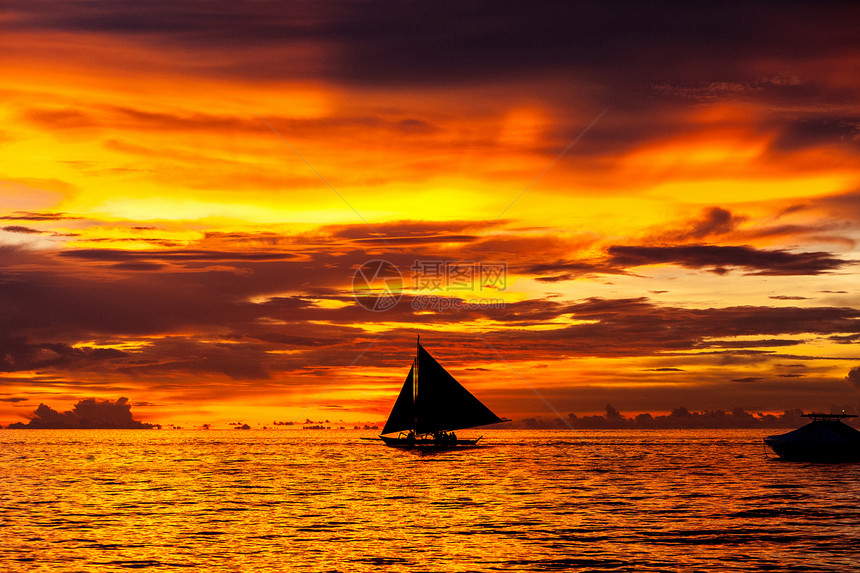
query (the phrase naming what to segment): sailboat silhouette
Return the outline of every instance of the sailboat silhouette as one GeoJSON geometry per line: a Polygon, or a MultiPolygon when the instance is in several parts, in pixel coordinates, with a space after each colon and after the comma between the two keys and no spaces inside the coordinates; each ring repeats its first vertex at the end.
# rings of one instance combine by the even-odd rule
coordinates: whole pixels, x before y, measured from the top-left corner
{"type": "Polygon", "coordinates": [[[445,447],[474,445],[481,439],[459,439],[453,432],[457,430],[507,421],[496,415],[465,388],[421,346],[419,335],[415,358],[380,436],[385,445],[401,447],[445,447]]]}

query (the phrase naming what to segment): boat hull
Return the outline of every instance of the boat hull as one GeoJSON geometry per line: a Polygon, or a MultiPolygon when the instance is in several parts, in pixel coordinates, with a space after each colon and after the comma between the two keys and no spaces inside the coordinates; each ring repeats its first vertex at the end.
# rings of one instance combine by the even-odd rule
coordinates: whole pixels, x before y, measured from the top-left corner
{"type": "Polygon", "coordinates": [[[837,463],[856,462],[860,461],[860,448],[847,448],[842,445],[835,446],[816,443],[794,443],[776,440],[771,437],[764,440],[782,460],[798,462],[823,463],[837,463]]]}
{"type": "Polygon", "coordinates": [[[380,438],[387,446],[412,449],[412,448],[431,449],[450,449],[476,446],[480,438],[472,439],[457,439],[453,441],[445,440],[440,441],[430,438],[424,438],[410,439],[406,437],[392,437],[380,436],[380,438]]]}
{"type": "Polygon", "coordinates": [[[765,443],[782,459],[787,461],[821,463],[835,463],[856,462],[860,461],[860,432],[853,428],[837,420],[829,419],[818,419],[796,430],[780,435],[770,436],[764,439],[765,443]]]}

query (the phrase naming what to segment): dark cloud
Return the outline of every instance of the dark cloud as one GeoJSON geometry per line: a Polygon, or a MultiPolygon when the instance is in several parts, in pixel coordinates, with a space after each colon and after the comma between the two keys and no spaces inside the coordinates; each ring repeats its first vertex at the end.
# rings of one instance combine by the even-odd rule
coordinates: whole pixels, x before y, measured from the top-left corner
{"type": "Polygon", "coordinates": [[[733,236],[743,240],[754,239],[785,239],[798,236],[804,236],[811,240],[819,242],[827,242],[843,244],[853,248],[855,241],[846,236],[833,234],[839,232],[844,233],[850,229],[845,225],[832,222],[827,223],[799,225],[795,224],[769,225],[750,228],[734,233],[733,236]]]}
{"type": "Polygon", "coordinates": [[[420,221],[403,220],[392,222],[374,224],[372,228],[366,225],[328,225],[320,228],[320,233],[334,237],[358,240],[407,239],[415,239],[452,236],[457,237],[463,237],[474,240],[480,236],[476,233],[465,233],[469,231],[485,231],[491,228],[503,226],[509,220],[463,220],[441,221],[420,221]]]}
{"type": "MultiPolygon", "coordinates": [[[[607,105],[613,111],[577,147],[576,154],[621,153],[645,143],[691,133],[689,109],[704,102],[764,103],[771,109],[750,123],[774,139],[773,153],[789,154],[803,146],[829,142],[856,143],[857,111],[850,111],[857,100],[860,84],[839,70],[850,64],[857,47],[852,23],[860,16],[860,9],[850,3],[826,3],[825,7],[792,3],[779,8],[742,2],[705,6],[665,1],[647,6],[541,1],[529,9],[515,2],[483,3],[438,2],[426,5],[386,0],[369,6],[363,3],[263,3],[250,10],[240,4],[217,0],[203,9],[197,3],[157,1],[143,4],[124,0],[104,6],[48,0],[18,1],[7,11],[3,25],[12,32],[37,34],[47,31],[105,36],[176,58],[163,58],[165,65],[184,75],[273,82],[309,81],[381,90],[412,90],[426,87],[470,90],[488,107],[539,100],[553,110],[555,128],[537,152],[551,157],[607,105]],[[492,90],[494,98],[481,97],[492,90]]],[[[262,123],[250,113],[244,117],[188,111],[175,114],[121,105],[94,109],[33,109],[26,116],[44,128],[64,129],[103,125],[130,129],[196,132],[259,132],[262,123]]],[[[391,135],[402,141],[442,131],[437,117],[425,117],[404,105],[397,110],[351,116],[312,118],[268,118],[280,132],[306,137],[325,131],[327,137],[379,139],[391,135]]],[[[277,174],[273,173],[248,183],[249,187],[276,186],[277,174]]],[[[199,172],[194,187],[211,189],[215,180],[199,172]]],[[[693,236],[721,223],[716,212],[693,236]]],[[[452,170],[451,161],[439,160],[430,171],[452,170]]],[[[487,136],[479,144],[493,150],[499,143],[487,136]]],[[[424,157],[418,162],[425,167],[438,160],[424,157]]],[[[474,150],[475,140],[462,142],[474,150]]],[[[166,155],[161,148],[146,152],[166,155]]]]}
{"type": "Polygon", "coordinates": [[[387,238],[382,237],[378,238],[370,238],[354,239],[355,242],[360,243],[365,242],[369,244],[389,244],[414,245],[440,243],[465,243],[477,241],[480,237],[472,235],[436,235],[432,236],[405,237],[387,238]]]}
{"type": "Polygon", "coordinates": [[[848,145],[860,147],[860,116],[853,116],[831,114],[827,115],[814,114],[809,116],[782,122],[779,127],[780,133],[771,144],[773,149],[777,151],[793,151],[806,148],[830,145],[848,145]]]}
{"type": "Polygon", "coordinates": [[[683,229],[662,235],[668,240],[681,242],[691,240],[700,240],[706,237],[716,235],[722,235],[733,231],[739,223],[747,218],[734,215],[728,210],[718,207],[712,207],[703,211],[701,217],[688,222],[683,229]]]}
{"type": "Polygon", "coordinates": [[[709,348],[730,348],[723,361],[747,353],[759,360],[771,350],[748,350],[760,347],[781,347],[801,344],[798,340],[780,339],[737,341],[730,338],[742,336],[857,334],[860,330],[860,310],[851,308],[825,307],[761,307],[747,306],[695,309],[657,305],[644,298],[614,299],[593,298],[552,311],[585,322],[542,332],[530,331],[500,332],[495,335],[494,345],[504,349],[505,356],[543,358],[555,355],[580,356],[641,356],[695,350],[707,353],[709,348]]]}
{"type": "Polygon", "coordinates": [[[741,268],[751,274],[762,275],[815,275],[837,270],[851,263],[825,252],[807,252],[795,253],[785,250],[767,250],[744,246],[686,245],[662,246],[630,246],[616,245],[608,248],[609,264],[624,268],[658,264],[675,264],[688,268],[709,268],[718,274],[724,274],[730,268],[741,268]]]}
{"type": "Polygon", "coordinates": [[[850,383],[859,389],[860,389],[860,367],[856,367],[851,369],[845,379],[850,383]]]}
{"type": "Polygon", "coordinates": [[[95,363],[126,356],[124,352],[118,350],[105,348],[74,347],[61,343],[30,343],[23,336],[13,337],[4,337],[0,330],[0,372],[10,372],[52,368],[71,369],[79,369],[86,368],[95,363]]]}
{"type": "Polygon", "coordinates": [[[61,108],[57,109],[28,109],[24,117],[28,120],[40,126],[52,129],[76,129],[93,127],[97,122],[89,115],[80,110],[72,108],[61,108]]]}
{"type": "Polygon", "coordinates": [[[168,337],[153,342],[145,353],[140,353],[131,360],[126,361],[116,369],[121,373],[150,376],[167,373],[184,372],[199,374],[219,374],[235,380],[266,380],[272,377],[269,368],[278,362],[269,358],[266,353],[268,348],[260,344],[246,344],[227,342],[215,342],[201,341],[191,337],[168,337]]]}
{"type": "Polygon", "coordinates": [[[39,221],[70,220],[81,219],[81,217],[75,216],[62,212],[43,212],[15,211],[12,215],[0,216],[0,220],[16,220],[39,221]]]}
{"type": "MultiPolygon", "coordinates": [[[[757,413],[752,414],[739,407],[726,411],[720,409],[695,412],[685,407],[673,408],[671,414],[654,416],[647,413],[641,414],[633,418],[626,417],[610,405],[606,405],[606,416],[589,416],[579,417],[572,413],[568,417],[569,424],[575,428],[652,429],[701,428],[774,428],[797,427],[808,421],[802,417],[803,411],[798,409],[787,410],[779,415],[757,413]]],[[[538,423],[531,426],[538,427],[538,423]]]]}
{"type": "Polygon", "coordinates": [[[539,275],[547,273],[560,273],[538,279],[546,282],[556,282],[559,280],[570,280],[574,278],[598,274],[623,274],[626,272],[619,267],[600,262],[562,260],[558,260],[552,263],[538,263],[524,266],[521,271],[526,274],[535,274],[539,275]],[[557,276],[558,280],[553,280],[557,276]]]}
{"type": "Polygon", "coordinates": [[[262,244],[272,246],[294,243],[296,239],[295,237],[273,232],[223,232],[211,231],[204,234],[204,240],[210,243],[247,244],[262,244]]]}
{"type": "MultiPolygon", "coordinates": [[[[369,256],[366,250],[353,248],[353,240],[367,236],[357,232],[336,239],[344,244],[315,246],[313,236],[282,236],[289,249],[230,252],[220,248],[209,252],[201,246],[226,239],[215,235],[190,248],[135,251],[88,249],[53,254],[8,247],[0,248],[0,306],[6,310],[0,328],[0,364],[6,371],[88,371],[111,375],[157,378],[185,374],[279,383],[279,373],[302,372],[313,375],[328,373],[333,366],[349,364],[357,348],[371,341],[361,325],[376,322],[428,325],[452,324],[480,320],[491,326],[486,333],[509,360],[549,360],[577,356],[650,356],[680,351],[711,354],[724,362],[750,349],[775,357],[769,349],[801,344],[777,335],[853,336],[860,333],[857,310],[833,307],[796,308],[742,307],[701,309],[660,306],[647,299],[589,299],[571,304],[556,298],[521,300],[494,308],[449,308],[417,313],[411,305],[419,300],[407,292],[396,307],[385,313],[371,313],[357,305],[348,289],[350,276],[369,256]],[[142,346],[129,350],[119,342],[141,338],[142,346]],[[736,336],[755,336],[759,340],[737,341],[736,336]],[[566,319],[585,322],[564,326],[566,319]],[[93,272],[94,263],[105,272],[93,272]]],[[[414,331],[394,328],[364,361],[383,368],[402,361],[402,341],[413,339],[414,331]]],[[[392,261],[405,272],[424,251],[403,251],[387,248],[371,255],[392,261]]],[[[452,362],[462,362],[463,349],[478,353],[482,345],[469,334],[451,334],[452,362]]],[[[623,270],[602,264],[582,265],[560,261],[566,268],[623,270]]],[[[428,229],[401,224],[400,234],[421,237],[428,229]]],[[[469,227],[466,222],[432,230],[441,233],[469,227]]]]}
{"type": "MultiPolygon", "coordinates": [[[[378,138],[387,136],[408,137],[425,136],[438,132],[439,128],[417,120],[402,120],[396,112],[385,115],[346,116],[338,115],[310,118],[301,118],[269,116],[265,122],[252,114],[240,115],[219,115],[196,112],[153,112],[144,108],[109,106],[93,106],[81,108],[28,108],[21,113],[23,119],[43,129],[54,130],[93,129],[120,129],[126,132],[133,131],[199,133],[261,134],[269,123],[278,133],[288,134],[292,138],[312,137],[323,130],[329,140],[349,138],[353,141],[367,135],[378,138]]],[[[105,144],[109,149],[145,156],[166,156],[165,149],[155,149],[116,140],[109,140],[105,144]]],[[[170,158],[186,161],[195,159],[195,155],[186,150],[169,152],[170,158]]],[[[220,166],[244,166],[241,162],[219,158],[220,166]]],[[[196,155],[197,163],[208,157],[196,155]]],[[[284,174],[280,172],[281,182],[285,181],[284,174]]]]}
{"type": "Polygon", "coordinates": [[[28,227],[20,226],[5,226],[0,229],[7,232],[27,234],[41,234],[42,231],[28,227]]]}
{"type": "Polygon", "coordinates": [[[166,265],[151,262],[141,261],[132,261],[128,262],[118,263],[111,266],[111,268],[134,271],[156,271],[165,268],[166,265]]]}
{"type": "Polygon", "coordinates": [[[89,398],[78,402],[71,411],[60,413],[44,404],[40,404],[31,416],[28,423],[17,423],[9,425],[8,429],[138,429],[151,428],[152,425],[134,420],[130,411],[131,405],[126,397],[114,401],[89,398]]]}
{"type": "MultiPolygon", "coordinates": [[[[541,275],[535,278],[544,282],[557,282],[597,274],[629,274],[629,269],[647,265],[672,264],[695,269],[705,269],[720,276],[734,269],[741,269],[752,275],[816,275],[838,270],[853,263],[826,252],[806,252],[796,253],[786,250],[768,250],[745,246],[694,245],[614,245],[607,248],[604,260],[558,260],[552,263],[540,263],[524,265],[518,270],[526,274],[541,275]]],[[[678,232],[672,232],[673,236],[678,236],[678,232]]],[[[689,235],[687,230],[680,234],[689,235]]]]}
{"type": "Polygon", "coordinates": [[[662,367],[658,368],[644,369],[643,371],[666,372],[683,372],[684,370],[679,368],[671,367],[662,367]]]}
{"type": "Polygon", "coordinates": [[[484,5],[448,2],[421,7],[390,1],[360,13],[342,14],[352,20],[339,26],[339,44],[349,49],[338,72],[342,76],[361,83],[397,82],[420,83],[460,82],[503,75],[510,77],[538,76],[554,70],[574,73],[609,82],[612,75],[623,73],[628,87],[638,81],[650,84],[661,78],[683,78],[686,84],[721,76],[725,82],[742,79],[744,69],[736,66],[751,53],[778,61],[849,49],[853,44],[851,29],[841,18],[858,16],[856,8],[836,10],[824,16],[825,9],[790,5],[776,12],[768,7],[740,2],[732,6],[703,7],[674,2],[659,3],[637,8],[607,4],[541,2],[527,7],[517,3],[496,4],[490,18],[484,5]],[[708,61],[707,70],[688,66],[692,59],[708,61]],[[832,36],[820,30],[832,30],[832,36]]]}
{"type": "Polygon", "coordinates": [[[248,334],[247,337],[270,343],[281,345],[304,347],[308,347],[331,346],[340,343],[335,339],[316,338],[305,336],[298,336],[285,333],[271,332],[264,332],[257,334],[248,334]]]}
{"type": "Polygon", "coordinates": [[[437,2],[425,5],[387,0],[369,5],[358,3],[263,3],[251,10],[239,4],[218,0],[203,10],[196,3],[159,1],[142,3],[126,0],[107,5],[69,4],[51,0],[11,3],[4,22],[9,30],[33,31],[52,30],[110,35],[159,46],[162,50],[187,49],[210,53],[206,67],[235,77],[279,79],[310,77],[374,86],[385,84],[411,85],[472,84],[502,78],[534,81],[557,74],[605,86],[597,95],[631,104],[653,93],[653,86],[666,86],[663,92],[681,93],[696,90],[703,96],[722,94],[812,98],[822,92],[795,80],[790,73],[763,79],[760,67],[750,65],[750,60],[768,62],[768,69],[793,70],[791,63],[853,54],[857,46],[853,24],[860,16],[860,9],[850,3],[782,4],[777,11],[767,4],[733,2],[710,6],[664,1],[636,7],[627,4],[541,1],[527,7],[515,2],[491,3],[437,2]],[[231,58],[215,59],[220,52],[230,52],[231,58]]]}
{"type": "Polygon", "coordinates": [[[860,334],[851,334],[853,335],[839,336],[833,336],[829,337],[829,339],[839,344],[853,344],[860,341],[860,334]]]}
{"type": "Polygon", "coordinates": [[[19,397],[10,397],[8,398],[0,398],[0,401],[4,402],[13,403],[25,402],[29,400],[27,398],[19,397]]]}
{"type": "MultiPolygon", "coordinates": [[[[154,250],[129,251],[117,249],[78,249],[59,252],[59,256],[97,261],[126,262],[146,260],[181,261],[277,261],[297,258],[295,254],[282,252],[213,251],[203,250],[154,250]]],[[[133,241],[148,241],[148,239],[142,239],[132,238],[133,241]]]]}
{"type": "Polygon", "coordinates": [[[571,280],[575,277],[569,274],[563,274],[561,275],[549,276],[539,277],[535,277],[534,281],[535,280],[543,282],[547,282],[552,283],[571,280]]]}
{"type": "Polygon", "coordinates": [[[860,191],[854,189],[853,191],[841,194],[816,199],[812,206],[816,208],[823,208],[829,211],[832,215],[838,219],[848,219],[855,222],[860,216],[860,191]]]}
{"type": "Polygon", "coordinates": [[[805,343],[801,340],[781,339],[760,339],[758,340],[744,340],[740,341],[734,340],[710,340],[706,342],[702,342],[698,346],[704,348],[755,348],[778,347],[795,346],[805,343]]]}

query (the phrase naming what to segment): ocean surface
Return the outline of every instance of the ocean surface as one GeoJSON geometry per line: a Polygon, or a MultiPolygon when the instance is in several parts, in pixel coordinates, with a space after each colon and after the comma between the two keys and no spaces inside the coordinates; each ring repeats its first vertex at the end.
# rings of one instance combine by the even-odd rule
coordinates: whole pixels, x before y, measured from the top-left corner
{"type": "Polygon", "coordinates": [[[423,455],[360,440],[373,432],[349,430],[103,430],[0,430],[0,571],[120,571],[124,570],[259,571],[860,571],[860,464],[824,465],[777,462],[762,443],[762,430],[612,431],[484,431],[484,447],[423,455]]]}

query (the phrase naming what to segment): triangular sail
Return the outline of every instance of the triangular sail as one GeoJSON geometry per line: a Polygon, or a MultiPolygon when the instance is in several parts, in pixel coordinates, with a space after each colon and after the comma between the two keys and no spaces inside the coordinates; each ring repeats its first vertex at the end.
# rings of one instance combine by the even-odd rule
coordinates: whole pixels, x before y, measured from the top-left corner
{"type": "Polygon", "coordinates": [[[421,434],[454,430],[501,422],[502,420],[470,393],[450,374],[419,344],[418,349],[418,385],[414,408],[417,422],[416,433],[421,434]]]}
{"type": "Polygon", "coordinates": [[[413,430],[415,425],[415,407],[413,397],[413,375],[414,365],[412,366],[387,421],[382,431],[382,434],[413,430]]]}

